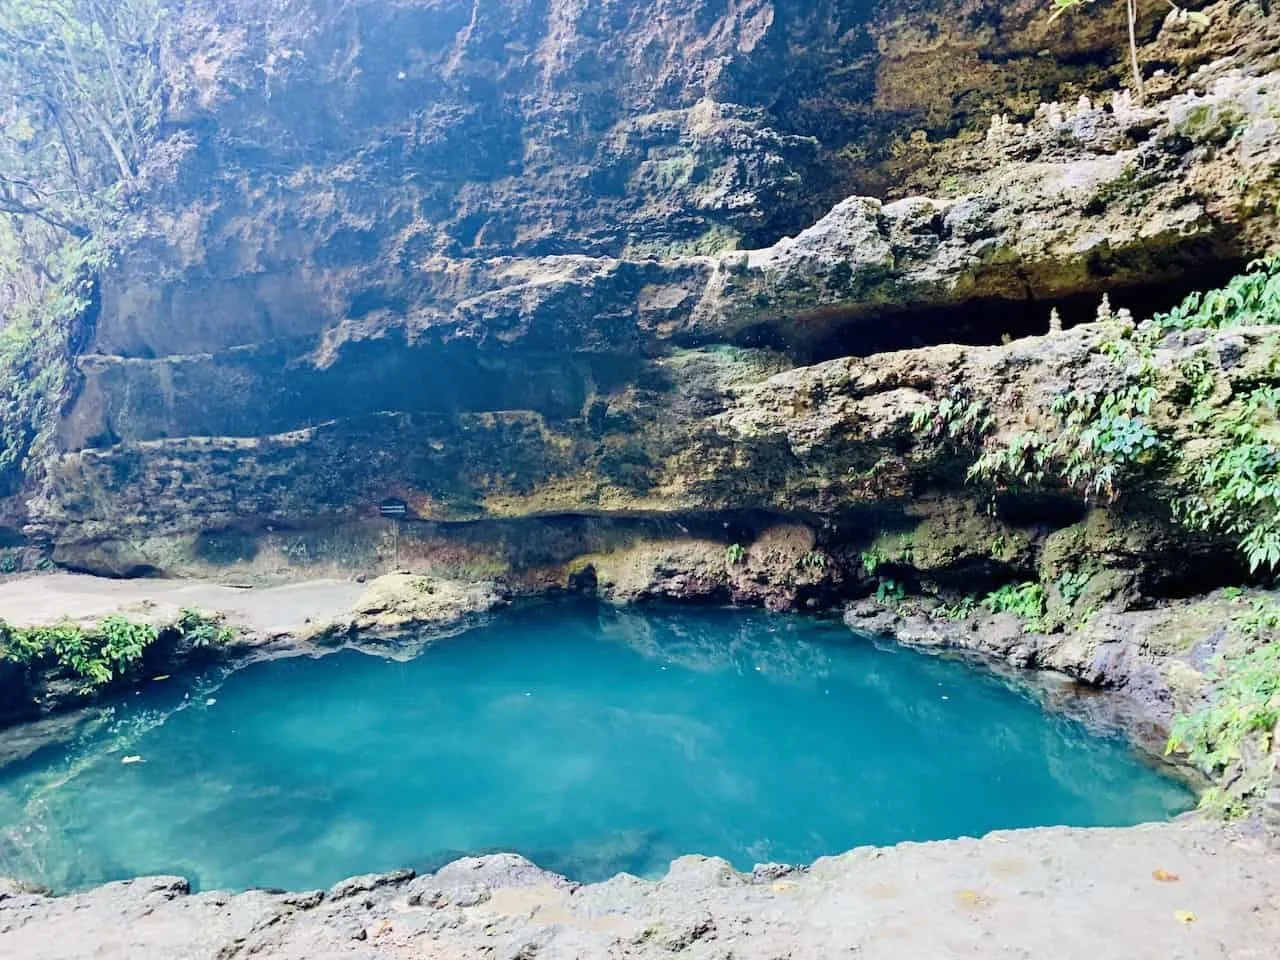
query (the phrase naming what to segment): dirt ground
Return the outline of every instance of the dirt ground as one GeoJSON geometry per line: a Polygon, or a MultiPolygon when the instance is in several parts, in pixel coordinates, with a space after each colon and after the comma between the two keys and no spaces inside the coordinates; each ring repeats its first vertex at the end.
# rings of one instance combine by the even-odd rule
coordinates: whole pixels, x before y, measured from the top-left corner
{"type": "Polygon", "coordinates": [[[47,624],[63,618],[91,621],[116,612],[160,621],[172,619],[183,606],[223,613],[229,622],[265,635],[297,631],[309,621],[326,622],[347,613],[367,587],[351,580],[318,580],[267,587],[240,588],[202,581],[153,579],[112,579],[61,572],[0,581],[0,618],[19,626],[47,624]]]}

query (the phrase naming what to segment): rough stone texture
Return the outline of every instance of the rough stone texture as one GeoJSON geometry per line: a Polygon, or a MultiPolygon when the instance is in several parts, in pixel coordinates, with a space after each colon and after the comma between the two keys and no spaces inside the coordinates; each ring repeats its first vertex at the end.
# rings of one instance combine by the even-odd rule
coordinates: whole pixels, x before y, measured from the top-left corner
{"type": "MultiPolygon", "coordinates": [[[[1124,98],[1015,109],[984,138],[956,141],[934,160],[964,175],[948,197],[846,198],[792,240],[778,226],[749,231],[724,211],[788,209],[774,189],[799,177],[807,204],[822,194],[801,172],[812,129],[822,167],[849,144],[829,121],[853,102],[821,92],[826,61],[782,63],[783,36],[807,37],[823,57],[849,57],[845,39],[828,50],[814,37],[865,37],[832,12],[764,2],[722,16],[708,4],[661,5],[643,26],[614,4],[524,11],[507,26],[489,7],[407,2],[379,21],[368,4],[245,3],[214,27],[200,3],[188,6],[190,50],[169,67],[190,71],[172,110],[201,133],[171,183],[156,181],[143,234],[104,281],[102,306],[46,485],[29,501],[29,534],[68,566],[116,574],[201,570],[202,539],[238,534],[267,545],[281,532],[331,530],[370,519],[383,496],[402,496],[422,519],[447,522],[517,517],[675,515],[731,509],[839,510],[838,490],[815,496],[839,466],[793,478],[789,453],[742,443],[741,431],[706,425],[779,369],[816,359],[944,340],[987,342],[1043,329],[1056,302],[1071,321],[1087,317],[1098,292],[1128,290],[1138,311],[1219,274],[1274,240],[1280,184],[1280,132],[1268,26],[1246,11],[1212,8],[1212,36],[1188,51],[1174,42],[1186,24],[1165,24],[1153,49],[1168,50],[1168,84],[1143,108],[1124,98]],[[595,117],[576,84],[604,69],[616,98],[601,126],[633,146],[649,135],[716,144],[688,181],[624,177],[631,193],[611,194],[598,183],[601,153],[577,157],[573,204],[552,189],[572,153],[597,149],[556,123],[577,111],[595,117]],[[688,207],[710,211],[696,229],[777,242],[749,251],[669,246],[647,259],[631,240],[676,231],[688,207]],[[589,36],[625,45],[646,38],[610,66],[581,59],[589,36]],[[802,106],[777,100],[776,70],[818,85],[802,106]],[[476,103],[528,83],[539,93],[481,116],[476,103]],[[314,127],[328,109],[362,119],[340,129],[314,127]],[[727,187],[719,163],[733,164],[743,182],[727,187]],[[337,35],[362,38],[353,49],[331,49],[337,35]],[[497,224],[501,216],[540,217],[539,223],[497,224]],[[653,45],[655,24],[672,46],[653,45]],[[645,212],[629,221],[616,204],[645,212]],[[440,82],[427,101],[418,86],[440,82]]],[[[1001,50],[1053,86],[1073,70],[1027,53],[1044,39],[1030,2],[969,19],[971,39],[937,26],[951,8],[904,11],[926,26],[875,31],[884,97],[909,96],[902,77],[950,51],[958,69],[977,69],[976,49],[1001,50]]],[[[1063,42],[1100,52],[1111,14],[1079,21],[1063,42]]],[[[643,145],[641,167],[686,162],[643,145]]],[[[811,224],[819,211],[792,206],[782,218],[811,224]]],[[[973,110],[974,100],[959,96],[937,116],[973,110]]],[[[880,110],[930,113],[884,99],[880,110]]]]}
{"type": "Polygon", "coordinates": [[[1000,956],[1143,960],[1212,956],[1243,960],[1269,960],[1280,937],[1280,861],[1254,842],[1200,823],[1184,822],[1116,830],[1044,829],[995,833],[984,838],[860,849],[797,869],[771,865],[742,875],[721,860],[682,856],[656,883],[621,875],[601,884],[578,887],[511,854],[459,861],[430,876],[411,879],[409,872],[356,878],[323,893],[187,893],[185,880],[161,877],[109,884],[83,894],[54,898],[19,890],[0,891],[0,954],[29,960],[167,960],[266,956],[280,958],[639,958],[679,956],[694,958],[861,957],[870,958],[1000,956]]]}
{"type": "Polygon", "coordinates": [[[992,614],[981,608],[962,620],[947,619],[936,606],[933,610],[909,606],[890,608],[869,599],[848,605],[844,620],[854,630],[890,636],[909,645],[974,651],[985,660],[1005,663],[1016,668],[1050,670],[1082,682],[1078,701],[1069,707],[1075,712],[1093,716],[1105,725],[1122,728],[1156,755],[1162,754],[1172,718],[1198,706],[1214,657],[1243,650],[1243,639],[1231,629],[1232,621],[1248,611],[1255,593],[1218,592],[1186,600],[1165,600],[1157,609],[1101,610],[1049,634],[1008,613],[992,614]]]}
{"type": "Polygon", "coordinates": [[[416,656],[425,645],[468,626],[505,600],[490,582],[465,583],[416,575],[389,574],[366,585],[350,581],[322,580],[253,589],[200,582],[143,580],[116,581],[78,575],[53,574],[0,581],[0,607],[4,621],[22,627],[69,621],[90,626],[113,614],[156,625],[161,633],[129,675],[101,691],[86,693],[82,682],[55,667],[44,669],[0,659],[0,727],[6,728],[0,742],[0,763],[25,757],[49,742],[68,741],[99,719],[92,709],[60,718],[56,714],[93,704],[99,694],[114,696],[121,684],[150,682],[151,678],[218,666],[234,668],[262,659],[301,655],[317,655],[340,647],[400,658],[416,656]],[[187,608],[214,615],[230,629],[230,638],[197,648],[170,628],[187,608]]]}
{"type": "Polygon", "coordinates": [[[328,644],[348,640],[353,643],[364,644],[381,637],[400,638],[411,632],[430,638],[442,628],[455,627],[488,611],[503,602],[490,583],[469,584],[404,573],[383,575],[372,581],[352,606],[349,614],[341,615],[327,622],[313,623],[299,632],[302,639],[328,644]]]}

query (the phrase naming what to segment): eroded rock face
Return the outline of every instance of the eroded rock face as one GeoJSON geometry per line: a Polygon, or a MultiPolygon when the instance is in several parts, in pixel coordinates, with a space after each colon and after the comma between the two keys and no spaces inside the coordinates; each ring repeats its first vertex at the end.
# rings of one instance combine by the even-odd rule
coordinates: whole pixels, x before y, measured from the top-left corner
{"type": "MultiPolygon", "coordinates": [[[[1064,30],[1064,61],[1043,56],[1044,10],[1029,2],[958,14],[949,1],[873,11],[846,0],[809,4],[669,0],[645,11],[611,1],[532,4],[241,2],[186,4],[164,67],[175,80],[171,141],[153,166],[140,234],[103,282],[102,304],[44,483],[27,502],[28,533],[69,566],[112,574],[268,571],[391,571],[378,503],[402,498],[415,521],[404,541],[459,566],[472,559],[532,582],[558,582],[572,557],[630,547],[644,538],[701,540],[651,525],[747,512],[771,514],[711,538],[717,550],[787,519],[815,529],[880,507],[892,512],[947,477],[947,465],[906,449],[905,418],[960,377],[984,378],[1003,405],[1034,379],[1059,377],[1073,360],[1033,345],[989,355],[948,347],[869,360],[813,362],[947,341],[984,344],[1045,329],[1052,304],[1072,322],[1089,317],[1102,291],[1142,311],[1266,248],[1275,236],[1280,167],[1274,24],[1218,5],[1194,38],[1183,21],[1141,26],[1166,69],[1147,106],[1111,93],[1077,102],[1078,93],[1115,75],[1111,11],[1064,30]],[[883,158],[910,155],[953,179],[930,196],[841,198],[860,182],[907,176],[883,158]],[[487,549],[452,524],[536,522],[546,550],[515,560],[511,534],[487,549]],[[583,530],[553,517],[616,520],[630,532],[569,542],[583,530]],[[1070,98],[1066,107],[1018,92],[1029,80],[1070,98]],[[948,73],[936,101],[904,81],[948,73]],[[980,66],[979,50],[1007,58],[999,76],[980,66]]],[[[766,599],[774,592],[716,580],[707,590],[766,599]]]]}
{"type": "MultiPolygon", "coordinates": [[[[338,285],[318,300],[288,292],[296,321],[276,317],[270,304],[234,306],[180,273],[173,294],[204,301],[208,323],[156,287],[165,271],[137,278],[127,260],[98,324],[95,352],[80,360],[83,384],[61,427],[64,448],[31,515],[68,562],[95,569],[174,569],[176,560],[144,545],[155,537],[193,537],[228,529],[307,528],[367,519],[385,496],[404,498],[417,518],[449,522],[562,514],[635,515],[759,509],[827,514],[920,492],[923,476],[895,446],[914,404],[971,378],[992,384],[994,405],[1009,409],[1024,379],[1051,382],[1080,360],[1084,339],[1020,341],[1004,353],[949,347],[784,369],[813,355],[864,353],[910,337],[982,338],[1000,325],[1043,330],[1054,298],[1186,275],[1261,247],[1276,227],[1271,205],[1280,193],[1280,87],[1273,78],[1220,70],[1210,87],[1143,110],[1128,104],[1045,112],[1028,130],[1003,134],[989,146],[998,166],[976,194],[957,200],[846,200],[798,237],[762,250],[664,261],[581,257],[467,259],[432,256],[402,274],[406,296],[357,316],[337,295],[351,277],[301,257],[309,282],[338,285]],[[910,306],[957,307],[978,299],[994,317],[971,305],[964,328],[922,326],[910,306]],[[1017,159],[1020,139],[1061,152],[1055,159],[1017,159]]],[[[283,274],[255,268],[234,282],[277,285],[283,274]]]]}

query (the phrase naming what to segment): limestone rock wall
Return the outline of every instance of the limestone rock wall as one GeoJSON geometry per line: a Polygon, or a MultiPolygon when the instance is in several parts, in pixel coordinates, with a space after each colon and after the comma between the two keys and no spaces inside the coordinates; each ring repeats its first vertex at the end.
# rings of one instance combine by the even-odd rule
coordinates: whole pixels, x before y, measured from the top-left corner
{"type": "Polygon", "coordinates": [[[200,546],[227,533],[270,543],[279,531],[337,531],[375,521],[382,498],[401,497],[423,523],[455,524],[571,516],[662,519],[751,511],[833,518],[899,502],[939,480],[903,446],[909,405],[946,389],[966,353],[949,347],[870,359],[849,377],[891,382],[907,364],[932,370],[918,397],[889,387],[814,414],[798,398],[833,376],[826,360],[954,341],[979,345],[1042,331],[1055,305],[1073,322],[1088,318],[1103,291],[1143,312],[1265,251],[1275,238],[1280,169],[1275,27],[1246,8],[1210,7],[1206,27],[1143,19],[1144,56],[1161,56],[1164,84],[1145,106],[1112,89],[1123,72],[1112,14],[1076,19],[1043,57],[1050,30],[1040,3],[959,6],[951,0],[877,7],[858,2],[538,2],[189,0],[161,64],[174,83],[164,147],[153,156],[140,230],[109,273],[43,483],[27,500],[27,534],[69,565],[104,571],[207,571],[200,546]],[[931,196],[892,197],[922,177],[940,188],[931,196]]]}

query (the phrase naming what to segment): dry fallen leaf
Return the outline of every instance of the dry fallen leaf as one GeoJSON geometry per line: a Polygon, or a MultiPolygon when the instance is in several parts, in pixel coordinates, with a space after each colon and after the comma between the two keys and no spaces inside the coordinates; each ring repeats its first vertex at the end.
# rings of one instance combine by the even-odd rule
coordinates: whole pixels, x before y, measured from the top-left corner
{"type": "Polygon", "coordinates": [[[1189,911],[1181,910],[1175,912],[1175,918],[1181,922],[1187,924],[1194,922],[1196,918],[1195,914],[1189,911]]]}
{"type": "Polygon", "coordinates": [[[1175,882],[1180,880],[1179,875],[1159,868],[1152,871],[1152,875],[1153,879],[1159,882],[1175,882]]]}

